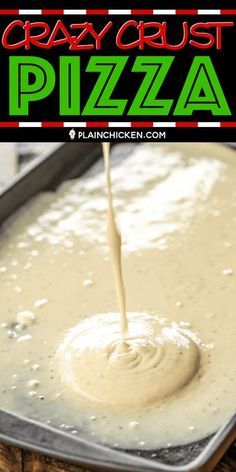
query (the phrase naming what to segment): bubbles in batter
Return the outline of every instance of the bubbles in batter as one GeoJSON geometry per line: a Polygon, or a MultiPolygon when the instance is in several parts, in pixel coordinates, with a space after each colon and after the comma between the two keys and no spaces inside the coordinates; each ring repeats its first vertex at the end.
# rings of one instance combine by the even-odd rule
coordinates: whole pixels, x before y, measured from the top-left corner
{"type": "Polygon", "coordinates": [[[68,387],[83,397],[94,402],[111,405],[117,408],[145,407],[177,392],[190,382],[194,377],[198,369],[200,361],[200,349],[201,344],[197,336],[191,330],[181,328],[177,323],[168,321],[164,318],[142,313],[127,313],[128,321],[128,330],[126,336],[122,338],[120,334],[120,315],[115,313],[96,315],[87,319],[80,323],[68,332],[58,350],[58,354],[61,377],[68,387]]]}

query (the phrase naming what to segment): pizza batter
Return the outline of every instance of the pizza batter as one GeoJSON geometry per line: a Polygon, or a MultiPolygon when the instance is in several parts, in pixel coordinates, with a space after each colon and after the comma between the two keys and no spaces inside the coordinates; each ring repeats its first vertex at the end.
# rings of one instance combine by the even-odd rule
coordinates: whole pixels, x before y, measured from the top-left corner
{"type": "Polygon", "coordinates": [[[125,295],[121,262],[121,237],[117,228],[114,214],[110,173],[109,148],[109,143],[103,143],[103,151],[105,164],[108,206],[107,219],[107,238],[111,254],[118,305],[120,310],[119,314],[106,314],[92,317],[81,323],[69,332],[58,351],[62,380],[76,392],[91,401],[113,406],[116,410],[122,407],[138,407],[147,406],[163,398],[176,392],[191,381],[198,369],[200,361],[198,347],[200,343],[196,336],[188,330],[182,328],[175,323],[170,324],[162,317],[153,316],[142,313],[126,313],[125,295]]]}
{"type": "Polygon", "coordinates": [[[234,153],[219,145],[183,144],[146,145],[130,146],[128,158],[123,159],[129,146],[117,146],[112,156],[112,175],[115,209],[123,237],[124,267],[127,297],[127,315],[123,298],[122,326],[116,307],[105,232],[107,204],[103,173],[66,183],[55,193],[43,194],[21,211],[18,218],[8,223],[2,235],[0,263],[2,308],[0,337],[1,353],[1,406],[30,416],[115,447],[147,449],[190,442],[213,433],[234,410],[236,382],[234,358],[236,354],[234,305],[236,301],[235,280],[236,166],[234,153]]]}

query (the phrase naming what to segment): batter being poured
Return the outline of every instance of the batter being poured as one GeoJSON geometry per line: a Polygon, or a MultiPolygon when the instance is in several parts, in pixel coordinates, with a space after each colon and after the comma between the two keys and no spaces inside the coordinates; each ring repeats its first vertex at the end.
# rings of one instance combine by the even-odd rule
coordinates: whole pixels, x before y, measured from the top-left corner
{"type": "Polygon", "coordinates": [[[114,146],[111,153],[112,198],[109,165],[109,148],[105,144],[106,175],[102,160],[98,161],[84,177],[63,183],[56,192],[44,192],[28,204],[2,229],[0,244],[0,295],[2,308],[0,315],[0,407],[59,427],[67,431],[114,447],[152,450],[161,447],[180,445],[198,440],[216,431],[235,410],[236,366],[232,361],[236,356],[235,312],[236,300],[235,280],[236,262],[235,238],[236,230],[236,170],[235,153],[225,146],[202,143],[163,143],[114,146]],[[115,219],[122,233],[122,254],[126,293],[125,299],[121,266],[121,242],[115,219]],[[112,278],[110,261],[114,266],[112,278]]]}
{"type": "Polygon", "coordinates": [[[68,386],[84,397],[92,401],[111,405],[117,409],[124,407],[130,408],[146,406],[178,391],[192,380],[198,369],[200,357],[199,349],[200,341],[190,330],[184,330],[175,323],[171,323],[166,319],[144,313],[126,313],[125,293],[123,281],[121,258],[121,237],[116,225],[112,197],[109,154],[109,143],[103,143],[103,149],[105,165],[108,203],[107,239],[109,244],[112,262],[118,303],[120,313],[106,313],[89,318],[72,329],[63,342],[59,349],[60,365],[62,377],[68,386]]]}
{"type": "Polygon", "coordinates": [[[108,201],[108,219],[107,234],[108,242],[110,246],[113,268],[118,302],[121,318],[121,332],[123,337],[126,332],[127,328],[127,319],[126,310],[125,293],[122,270],[121,253],[121,237],[116,224],[114,213],[112,198],[112,194],[110,172],[110,162],[109,158],[110,144],[108,143],[103,143],[103,151],[105,164],[106,174],[107,191],[108,201]]]}

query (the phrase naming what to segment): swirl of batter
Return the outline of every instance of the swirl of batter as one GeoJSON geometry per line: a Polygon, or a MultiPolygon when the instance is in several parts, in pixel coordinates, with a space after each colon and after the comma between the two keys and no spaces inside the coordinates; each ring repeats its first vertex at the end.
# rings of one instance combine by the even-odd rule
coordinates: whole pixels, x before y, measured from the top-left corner
{"type": "Polygon", "coordinates": [[[196,335],[188,329],[184,329],[174,322],[170,322],[164,318],[142,313],[127,313],[128,321],[128,330],[123,338],[120,334],[120,315],[115,313],[107,313],[93,316],[80,323],[69,331],[66,335],[58,350],[58,355],[61,377],[68,387],[83,397],[94,402],[111,405],[118,408],[127,407],[144,407],[175,393],[188,384],[194,377],[198,369],[200,361],[200,342],[196,335]]]}

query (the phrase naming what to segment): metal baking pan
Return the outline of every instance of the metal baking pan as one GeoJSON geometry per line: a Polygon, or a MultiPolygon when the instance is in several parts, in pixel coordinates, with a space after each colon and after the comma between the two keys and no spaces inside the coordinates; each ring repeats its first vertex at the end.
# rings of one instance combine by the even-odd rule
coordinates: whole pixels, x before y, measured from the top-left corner
{"type": "MultiPolygon", "coordinates": [[[[28,449],[83,466],[90,470],[104,471],[145,472],[153,471],[160,472],[211,472],[215,466],[230,445],[236,437],[236,415],[230,418],[215,435],[183,446],[161,449],[154,451],[121,451],[96,444],[31,420],[0,409],[0,441],[19,447],[28,449]]],[[[51,151],[40,156],[23,170],[6,186],[0,191],[0,225],[29,199],[38,193],[47,190],[55,190],[60,183],[66,179],[78,177],[90,169],[95,162],[101,155],[101,148],[99,144],[93,143],[71,143],[67,144],[56,144],[51,151]]]]}

